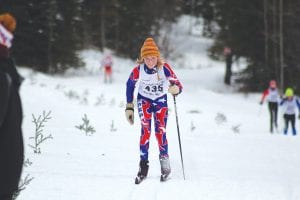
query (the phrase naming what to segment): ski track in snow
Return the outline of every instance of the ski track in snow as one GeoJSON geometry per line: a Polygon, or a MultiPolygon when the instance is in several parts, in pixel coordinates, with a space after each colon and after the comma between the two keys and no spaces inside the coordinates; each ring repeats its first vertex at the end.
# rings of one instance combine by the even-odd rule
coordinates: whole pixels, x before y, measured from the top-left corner
{"type": "MultiPolygon", "coordinates": [[[[120,106],[125,98],[125,83],[128,75],[121,73],[116,74],[117,80],[111,85],[104,85],[98,76],[74,77],[65,78],[44,76],[40,74],[35,74],[37,83],[32,84],[27,78],[23,85],[21,93],[23,98],[24,112],[24,133],[25,145],[33,142],[28,139],[33,133],[33,125],[31,121],[31,113],[41,114],[42,110],[52,111],[52,118],[45,126],[44,130],[45,134],[52,134],[54,140],[48,140],[41,146],[42,152],[39,156],[34,154],[30,148],[26,145],[26,157],[33,162],[32,166],[26,167],[24,173],[29,173],[34,179],[22,193],[19,199],[29,200],[42,199],[61,199],[66,200],[101,199],[110,200],[115,199],[136,200],[141,198],[146,199],[205,199],[212,200],[227,199],[270,199],[274,200],[295,199],[299,198],[299,153],[300,147],[298,137],[286,136],[268,133],[268,116],[267,109],[263,107],[261,115],[257,117],[259,95],[254,94],[247,97],[230,91],[219,93],[220,88],[226,89],[220,81],[205,85],[203,81],[214,80],[223,73],[217,68],[212,68],[195,70],[191,74],[189,70],[179,69],[175,71],[184,84],[184,91],[177,99],[178,112],[182,141],[186,180],[183,180],[174,111],[174,105],[169,95],[169,103],[170,111],[167,130],[172,171],[170,180],[164,183],[159,182],[160,171],[155,138],[153,133],[150,144],[150,162],[149,177],[139,185],[134,185],[134,178],[138,169],[138,143],[140,130],[138,116],[135,116],[135,126],[128,125],[124,115],[124,105],[120,106]],[[79,124],[85,112],[97,132],[90,136],[86,136],[74,127],[79,124]],[[69,99],[64,92],[72,89],[81,95],[88,89],[88,105],[81,104],[79,100],[69,99]],[[104,94],[105,101],[103,105],[95,106],[96,99],[99,94],[104,94]],[[225,122],[217,124],[215,120],[218,113],[223,113],[226,118],[225,122]],[[232,132],[232,126],[240,123],[240,133],[232,132]],[[113,120],[117,130],[113,132],[109,131],[113,120]],[[64,89],[57,89],[56,84],[65,85],[64,89]],[[192,132],[190,128],[192,120],[196,128],[192,132]],[[115,99],[115,105],[110,105],[111,99],[115,99]],[[189,113],[196,109],[199,113],[189,113]],[[205,76],[213,76],[210,79],[205,76]]],[[[28,70],[20,70],[26,78],[30,74],[28,70]]]]}

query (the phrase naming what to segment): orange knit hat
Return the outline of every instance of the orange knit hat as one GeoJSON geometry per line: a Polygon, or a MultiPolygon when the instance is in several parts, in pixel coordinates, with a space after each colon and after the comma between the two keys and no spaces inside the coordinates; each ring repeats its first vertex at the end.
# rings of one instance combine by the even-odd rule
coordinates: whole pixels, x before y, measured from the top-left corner
{"type": "Polygon", "coordinates": [[[14,17],[10,14],[9,13],[5,13],[5,14],[0,15],[0,22],[8,31],[12,33],[12,31],[13,33],[16,27],[16,21],[14,17]]]}
{"type": "Polygon", "coordinates": [[[160,57],[160,53],[158,48],[154,40],[152,39],[154,38],[147,38],[144,42],[144,43],[141,49],[140,56],[141,54],[141,59],[143,59],[147,56],[153,56],[160,57]]]}

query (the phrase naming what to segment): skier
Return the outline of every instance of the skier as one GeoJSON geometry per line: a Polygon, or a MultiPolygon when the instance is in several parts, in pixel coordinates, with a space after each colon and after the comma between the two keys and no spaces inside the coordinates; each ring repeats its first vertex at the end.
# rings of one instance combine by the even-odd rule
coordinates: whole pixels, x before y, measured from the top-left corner
{"type": "Polygon", "coordinates": [[[159,50],[155,42],[152,38],[146,38],[140,51],[140,57],[137,62],[137,65],[132,71],[127,82],[126,94],[127,98],[126,110],[125,111],[128,122],[132,125],[134,122],[134,111],[133,96],[136,82],[139,81],[138,93],[137,97],[138,111],[141,123],[140,150],[140,155],[139,170],[134,183],[139,184],[143,179],[147,177],[149,165],[148,157],[149,141],[151,130],[151,120],[153,115],[155,122],[155,134],[159,148],[159,158],[161,166],[161,181],[166,180],[171,171],[168,152],[168,143],[166,135],[166,125],[168,116],[167,91],[173,95],[178,95],[182,90],[182,86],[180,82],[170,66],[162,60],[159,50]]]}
{"type": "Polygon", "coordinates": [[[101,63],[101,65],[104,69],[104,79],[105,83],[112,83],[112,64],[113,66],[112,56],[110,55],[106,55],[108,56],[105,56],[101,63]]]}
{"type": "Polygon", "coordinates": [[[262,105],[266,97],[268,101],[268,106],[270,114],[270,132],[273,133],[273,125],[275,125],[276,130],[278,126],[277,122],[278,110],[278,104],[280,100],[280,97],[279,92],[277,88],[277,85],[275,80],[271,80],[269,83],[269,88],[264,91],[260,102],[260,105],[262,105]]]}
{"type": "Polygon", "coordinates": [[[295,126],[295,122],[296,108],[298,107],[299,112],[298,113],[299,116],[298,117],[300,120],[300,101],[298,97],[294,96],[294,92],[292,88],[287,88],[285,92],[285,96],[280,103],[281,104],[279,105],[284,107],[284,122],[285,120],[284,134],[287,135],[288,130],[288,126],[289,122],[291,122],[292,130],[294,136],[297,134],[295,126]]]}
{"type": "Polygon", "coordinates": [[[23,141],[21,128],[22,122],[22,109],[21,102],[18,90],[21,83],[21,78],[17,71],[9,53],[9,49],[12,43],[13,35],[16,25],[15,18],[6,12],[5,14],[0,15],[0,158],[1,162],[0,167],[0,200],[10,200],[13,198],[13,194],[17,191],[22,169],[24,156],[23,141]]]}

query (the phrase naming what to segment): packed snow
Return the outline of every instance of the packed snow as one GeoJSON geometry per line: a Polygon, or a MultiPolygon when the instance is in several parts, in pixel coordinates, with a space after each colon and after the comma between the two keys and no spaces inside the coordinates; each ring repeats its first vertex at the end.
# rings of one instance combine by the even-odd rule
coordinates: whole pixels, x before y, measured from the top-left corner
{"type": "MultiPolygon", "coordinates": [[[[114,80],[112,84],[104,84],[103,74],[99,66],[104,53],[93,50],[87,50],[81,53],[86,65],[86,69],[70,71],[64,75],[51,76],[35,72],[25,68],[18,68],[25,80],[21,89],[21,94],[24,113],[23,128],[26,164],[24,168],[22,178],[33,178],[19,196],[17,200],[88,200],[92,199],[111,200],[156,200],[169,199],[176,200],[191,199],[214,200],[300,200],[300,136],[282,135],[283,123],[279,112],[279,130],[273,134],[269,134],[269,117],[266,105],[259,106],[260,94],[249,94],[238,93],[233,86],[224,86],[223,81],[225,63],[210,60],[203,51],[208,48],[211,41],[196,34],[200,25],[194,27],[193,34],[188,34],[191,19],[184,15],[178,23],[173,25],[171,39],[175,42],[178,38],[181,55],[178,59],[168,60],[184,87],[183,92],[176,98],[186,180],[184,181],[179,148],[178,137],[172,96],[168,96],[169,112],[167,135],[169,143],[169,152],[172,171],[170,180],[160,183],[160,167],[158,157],[158,149],[154,134],[151,136],[149,156],[150,166],[148,178],[139,185],[133,183],[138,170],[140,125],[135,111],[135,123],[132,127],[126,120],[124,112],[126,100],[125,96],[126,82],[130,72],[135,65],[134,61],[114,56],[113,75],[114,80]],[[44,124],[42,135],[51,137],[40,145],[41,154],[36,154],[30,146],[34,141],[35,125],[32,118],[50,112],[50,118],[44,124]],[[85,115],[96,132],[87,134],[77,128],[83,121],[85,115]]],[[[236,65],[234,70],[240,69],[236,65]]],[[[299,132],[299,120],[297,126],[299,132]]]]}

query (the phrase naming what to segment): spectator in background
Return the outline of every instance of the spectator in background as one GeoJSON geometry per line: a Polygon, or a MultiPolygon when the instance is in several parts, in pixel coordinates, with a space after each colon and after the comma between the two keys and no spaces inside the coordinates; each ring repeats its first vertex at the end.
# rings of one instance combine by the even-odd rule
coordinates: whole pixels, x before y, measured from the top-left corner
{"type": "Polygon", "coordinates": [[[24,157],[23,141],[21,128],[22,120],[22,111],[21,100],[19,94],[19,89],[22,79],[17,71],[14,63],[10,56],[9,50],[12,44],[13,34],[16,27],[16,19],[11,15],[7,13],[0,15],[0,162],[1,160],[0,169],[0,200],[11,200],[15,191],[17,191],[22,169],[24,157]]]}
{"type": "Polygon", "coordinates": [[[104,69],[104,79],[105,83],[112,83],[112,64],[113,66],[112,56],[110,55],[106,55],[103,60],[102,59],[101,65],[104,69]]]}

